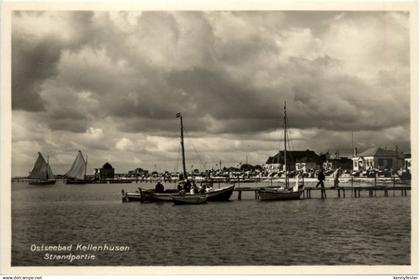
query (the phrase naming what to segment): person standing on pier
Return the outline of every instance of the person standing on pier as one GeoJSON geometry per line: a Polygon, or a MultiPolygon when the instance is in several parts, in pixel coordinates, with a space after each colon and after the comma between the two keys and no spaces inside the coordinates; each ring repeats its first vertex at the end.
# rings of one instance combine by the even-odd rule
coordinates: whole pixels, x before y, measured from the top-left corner
{"type": "Polygon", "coordinates": [[[318,174],[318,182],[316,186],[317,189],[319,185],[321,185],[321,189],[324,189],[325,188],[324,185],[323,181],[325,180],[325,176],[323,172],[323,171],[322,167],[318,174]]]}
{"type": "Polygon", "coordinates": [[[338,188],[339,182],[339,177],[341,174],[341,169],[340,167],[336,169],[333,174],[334,182],[333,188],[335,189],[338,188]]]}

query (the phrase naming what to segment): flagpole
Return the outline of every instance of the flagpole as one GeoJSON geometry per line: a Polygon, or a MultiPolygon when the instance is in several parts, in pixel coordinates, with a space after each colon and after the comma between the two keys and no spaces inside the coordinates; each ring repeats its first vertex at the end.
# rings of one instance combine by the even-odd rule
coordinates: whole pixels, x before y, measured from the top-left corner
{"type": "Polygon", "coordinates": [[[182,115],[181,113],[177,113],[176,117],[179,118],[180,118],[181,132],[181,143],[182,155],[183,173],[185,181],[187,179],[188,179],[186,170],[185,157],[184,141],[183,128],[183,120],[182,115]]]}

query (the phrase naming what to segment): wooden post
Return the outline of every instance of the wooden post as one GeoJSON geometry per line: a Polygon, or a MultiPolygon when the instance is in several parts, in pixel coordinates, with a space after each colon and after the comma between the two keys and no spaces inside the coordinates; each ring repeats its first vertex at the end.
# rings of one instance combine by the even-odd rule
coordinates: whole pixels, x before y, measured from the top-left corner
{"type": "Polygon", "coordinates": [[[255,191],[255,200],[258,200],[258,191],[255,191]]]}
{"type": "Polygon", "coordinates": [[[144,202],[145,198],[142,190],[140,187],[138,188],[140,195],[140,200],[139,200],[141,203],[144,202]]]}
{"type": "Polygon", "coordinates": [[[126,202],[126,195],[124,189],[121,190],[122,198],[122,202],[126,202]]]}
{"type": "Polygon", "coordinates": [[[358,192],[358,197],[360,197],[360,191],[361,191],[359,187],[358,192]]]}
{"type": "Polygon", "coordinates": [[[323,199],[327,197],[326,195],[326,191],[325,188],[321,188],[321,198],[323,199]]]}
{"type": "Polygon", "coordinates": [[[341,189],[343,190],[343,198],[345,198],[345,188],[341,189]]]}
{"type": "Polygon", "coordinates": [[[386,188],[384,191],[384,196],[387,197],[388,197],[388,191],[386,188]]]}
{"type": "Polygon", "coordinates": [[[241,200],[241,195],[242,191],[240,191],[242,190],[238,191],[238,200],[241,200]]]}

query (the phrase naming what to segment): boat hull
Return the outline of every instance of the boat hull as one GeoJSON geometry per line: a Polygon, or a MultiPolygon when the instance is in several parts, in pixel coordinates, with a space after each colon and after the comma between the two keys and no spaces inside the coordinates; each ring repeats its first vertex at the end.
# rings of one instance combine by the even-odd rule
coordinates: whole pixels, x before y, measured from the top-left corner
{"type": "Polygon", "coordinates": [[[31,185],[52,185],[56,183],[56,180],[36,180],[38,181],[32,181],[28,183],[31,185]]]}
{"type": "Polygon", "coordinates": [[[234,185],[232,185],[232,186],[221,189],[209,191],[207,194],[207,201],[228,201],[230,198],[234,190],[234,185]]]}
{"type": "Polygon", "coordinates": [[[193,204],[203,204],[207,202],[207,196],[205,195],[172,195],[172,199],[173,201],[176,205],[193,204]]]}
{"type": "Polygon", "coordinates": [[[159,201],[164,202],[171,202],[173,201],[172,196],[175,194],[173,193],[157,193],[153,192],[152,194],[151,192],[151,197],[152,201],[159,202],[159,201]]]}
{"type": "Polygon", "coordinates": [[[147,202],[172,202],[172,196],[178,194],[178,190],[174,189],[165,191],[166,192],[158,193],[154,192],[154,190],[142,190],[140,187],[138,192],[123,192],[122,194],[122,198],[123,202],[130,202],[134,201],[147,202]]]}
{"type": "MultiPolygon", "coordinates": [[[[153,190],[141,190],[141,192],[131,192],[123,193],[123,198],[122,198],[124,202],[139,201],[165,202],[173,202],[173,196],[178,195],[179,191],[176,189],[169,189],[164,192],[156,192],[153,190]]],[[[207,201],[228,201],[230,198],[234,190],[234,185],[229,187],[224,188],[210,191],[206,193],[200,194],[196,194],[203,196],[207,195],[207,201]]]]}
{"type": "Polygon", "coordinates": [[[140,193],[136,192],[132,192],[134,193],[125,193],[122,198],[123,202],[128,202],[141,201],[141,198],[140,193]]]}
{"type": "Polygon", "coordinates": [[[277,190],[273,189],[269,190],[267,189],[265,190],[259,190],[258,193],[259,199],[263,201],[276,200],[299,200],[303,192],[303,190],[295,191],[296,192],[284,190],[277,190]]]}
{"type": "Polygon", "coordinates": [[[66,184],[88,184],[89,182],[90,181],[86,180],[81,179],[83,180],[73,179],[67,179],[66,182],[66,184]]]}

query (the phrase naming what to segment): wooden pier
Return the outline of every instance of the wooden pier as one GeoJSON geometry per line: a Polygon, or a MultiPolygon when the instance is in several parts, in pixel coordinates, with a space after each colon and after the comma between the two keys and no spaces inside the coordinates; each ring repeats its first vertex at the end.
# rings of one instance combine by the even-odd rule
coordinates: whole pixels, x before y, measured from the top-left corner
{"type": "MultiPolygon", "coordinates": [[[[303,193],[300,199],[312,199],[312,194],[320,191],[320,196],[316,196],[322,199],[327,199],[327,193],[332,194],[336,193],[337,198],[343,198],[349,197],[356,198],[361,197],[361,193],[367,193],[367,197],[372,197],[383,194],[384,197],[387,197],[391,195],[395,197],[399,192],[400,196],[407,196],[408,191],[411,191],[411,186],[357,186],[349,187],[345,187],[331,188],[319,188],[311,187],[305,188],[303,193]]],[[[256,200],[259,199],[258,192],[262,187],[235,187],[234,191],[238,193],[237,197],[238,201],[242,199],[242,192],[255,192],[254,197],[256,200]]]]}

